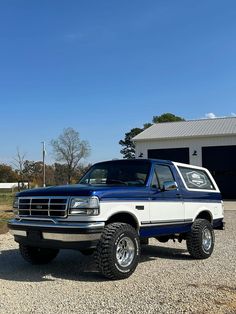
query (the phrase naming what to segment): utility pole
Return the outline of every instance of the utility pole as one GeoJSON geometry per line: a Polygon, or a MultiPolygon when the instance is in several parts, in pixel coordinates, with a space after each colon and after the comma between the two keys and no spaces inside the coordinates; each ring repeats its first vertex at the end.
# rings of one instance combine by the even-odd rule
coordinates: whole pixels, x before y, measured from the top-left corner
{"type": "Polygon", "coordinates": [[[43,145],[43,187],[46,187],[46,173],[45,169],[46,171],[45,164],[45,157],[46,153],[45,146],[45,141],[44,141],[40,143],[44,144],[43,145]]]}

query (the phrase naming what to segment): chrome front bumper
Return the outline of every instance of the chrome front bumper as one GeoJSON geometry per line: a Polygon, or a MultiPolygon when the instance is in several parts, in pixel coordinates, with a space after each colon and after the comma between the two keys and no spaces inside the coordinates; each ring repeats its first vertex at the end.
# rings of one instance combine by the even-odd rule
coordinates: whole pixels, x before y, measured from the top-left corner
{"type": "MultiPolygon", "coordinates": [[[[99,240],[101,234],[95,233],[97,234],[66,234],[56,233],[42,232],[42,239],[47,240],[53,240],[65,242],[69,242],[88,241],[92,241],[99,240]]],[[[14,230],[10,229],[9,232],[14,236],[28,237],[27,236],[27,231],[21,230],[14,230]]]]}
{"type": "Polygon", "coordinates": [[[84,246],[95,246],[95,244],[100,238],[105,225],[105,223],[101,222],[71,223],[51,221],[21,220],[13,219],[8,223],[9,231],[14,237],[17,242],[31,245],[36,246],[47,246],[54,247],[55,245],[64,248],[76,248],[80,246],[80,244],[84,244],[84,246]]]}

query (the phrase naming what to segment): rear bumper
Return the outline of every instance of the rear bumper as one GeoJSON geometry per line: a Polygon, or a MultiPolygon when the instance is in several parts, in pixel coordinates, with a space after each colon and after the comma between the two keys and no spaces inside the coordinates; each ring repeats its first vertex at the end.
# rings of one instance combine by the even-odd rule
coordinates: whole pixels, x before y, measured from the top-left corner
{"type": "Polygon", "coordinates": [[[15,241],[21,243],[37,247],[65,248],[72,249],[77,249],[92,248],[96,247],[97,241],[99,240],[105,224],[104,222],[76,223],[61,223],[35,221],[19,220],[14,219],[9,222],[8,225],[10,233],[14,236],[15,241]]]}

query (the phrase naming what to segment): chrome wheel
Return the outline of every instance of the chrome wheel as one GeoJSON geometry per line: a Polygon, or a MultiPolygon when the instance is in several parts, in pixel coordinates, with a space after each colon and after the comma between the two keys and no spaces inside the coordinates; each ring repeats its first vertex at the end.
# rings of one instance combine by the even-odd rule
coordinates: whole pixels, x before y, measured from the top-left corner
{"type": "Polygon", "coordinates": [[[212,245],[212,235],[209,229],[208,228],[204,228],[206,229],[203,229],[202,234],[202,247],[205,252],[208,252],[210,249],[212,245]]]}
{"type": "Polygon", "coordinates": [[[116,254],[116,258],[119,265],[123,267],[129,267],[132,262],[134,258],[135,252],[135,246],[133,241],[128,237],[124,237],[120,239],[117,245],[116,254]]]}
{"type": "Polygon", "coordinates": [[[103,275],[110,279],[124,279],[129,277],[135,270],[138,264],[140,255],[140,247],[139,236],[136,230],[130,225],[125,223],[119,222],[116,222],[106,225],[97,246],[95,254],[95,260],[99,270],[101,271],[103,275]]]}
{"type": "Polygon", "coordinates": [[[205,219],[197,218],[194,222],[191,227],[191,231],[188,233],[186,238],[187,246],[189,252],[192,257],[198,259],[205,259],[210,257],[213,251],[214,247],[214,240],[215,240],[213,227],[209,221],[205,219]]]}

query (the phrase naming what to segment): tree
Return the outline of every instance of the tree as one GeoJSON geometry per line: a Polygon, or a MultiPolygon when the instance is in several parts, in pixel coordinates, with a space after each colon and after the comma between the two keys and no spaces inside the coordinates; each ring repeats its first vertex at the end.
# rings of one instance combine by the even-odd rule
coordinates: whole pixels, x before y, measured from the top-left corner
{"type": "Polygon", "coordinates": [[[4,164],[0,164],[0,182],[2,183],[13,182],[17,182],[18,180],[18,176],[16,172],[16,171],[13,170],[11,166],[4,164]]]}
{"type": "MultiPolygon", "coordinates": [[[[53,168],[54,166],[54,181],[56,185],[66,184],[67,182],[68,177],[67,176],[67,165],[65,164],[54,163],[53,168]]],[[[80,179],[90,167],[92,165],[88,164],[88,165],[79,164],[76,168],[72,177],[71,180],[72,183],[78,183],[78,182],[80,179]]]]}
{"type": "Polygon", "coordinates": [[[123,147],[120,152],[123,156],[123,158],[130,159],[135,159],[135,146],[132,140],[132,138],[151,126],[155,123],[171,122],[180,121],[184,121],[184,118],[175,115],[170,113],[165,113],[159,116],[153,116],[153,120],[152,121],[153,123],[145,123],[142,128],[134,128],[129,131],[130,132],[125,133],[125,137],[124,139],[119,141],[119,144],[123,147]]]}
{"type": "Polygon", "coordinates": [[[68,180],[67,167],[67,165],[66,164],[54,163],[54,179],[55,185],[59,185],[66,184],[68,180]]]}
{"type": "Polygon", "coordinates": [[[19,175],[20,180],[23,182],[24,180],[24,168],[25,158],[26,154],[25,153],[21,153],[18,147],[17,148],[17,153],[15,157],[12,159],[14,160],[13,165],[15,166],[16,170],[19,175]]]}
{"type": "Polygon", "coordinates": [[[76,170],[76,182],[78,182],[84,175],[89,169],[92,165],[93,164],[89,164],[87,165],[79,165],[76,170]]]}
{"type": "Polygon", "coordinates": [[[78,132],[72,128],[65,128],[60,136],[56,140],[52,140],[51,143],[53,150],[54,155],[57,162],[66,164],[67,168],[67,175],[68,183],[70,184],[76,168],[82,158],[87,158],[90,152],[90,147],[88,142],[81,140],[78,132]]]}
{"type": "Polygon", "coordinates": [[[144,130],[141,128],[134,128],[129,131],[130,132],[125,133],[125,137],[124,140],[120,140],[119,143],[123,147],[120,152],[122,155],[123,153],[123,158],[130,159],[135,159],[135,146],[132,140],[132,138],[142,132],[144,130]]]}
{"type": "MultiPolygon", "coordinates": [[[[26,160],[24,163],[24,171],[23,169],[24,178],[30,182],[32,186],[42,186],[43,184],[43,162],[41,161],[32,161],[26,160]]],[[[54,177],[54,167],[51,165],[45,165],[46,169],[46,173],[47,175],[46,177],[47,185],[53,185],[55,184],[54,177]]]]}
{"type": "MultiPolygon", "coordinates": [[[[55,170],[53,165],[47,165],[46,163],[45,167],[46,173],[46,184],[47,186],[51,186],[55,185],[55,170]]],[[[40,179],[43,185],[43,177],[41,174],[40,179]]],[[[43,166],[42,169],[43,171],[43,166]]]]}
{"type": "Polygon", "coordinates": [[[159,116],[153,116],[153,123],[157,123],[170,122],[185,121],[185,119],[183,118],[170,113],[165,113],[159,116]]]}
{"type": "Polygon", "coordinates": [[[23,171],[22,171],[24,179],[25,179],[32,183],[33,187],[35,185],[41,185],[41,181],[43,180],[39,180],[40,175],[41,177],[42,171],[42,162],[37,162],[26,160],[23,165],[23,171]]]}

